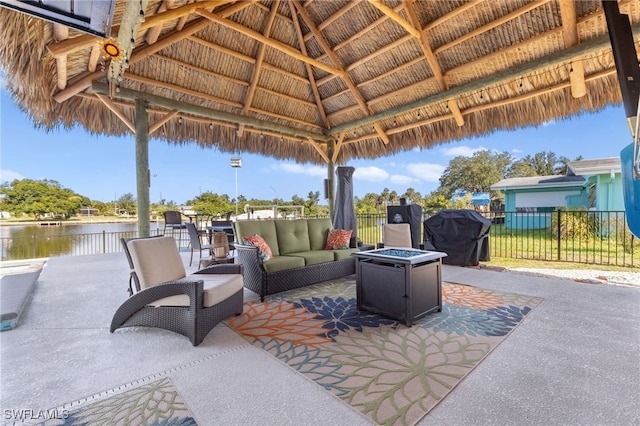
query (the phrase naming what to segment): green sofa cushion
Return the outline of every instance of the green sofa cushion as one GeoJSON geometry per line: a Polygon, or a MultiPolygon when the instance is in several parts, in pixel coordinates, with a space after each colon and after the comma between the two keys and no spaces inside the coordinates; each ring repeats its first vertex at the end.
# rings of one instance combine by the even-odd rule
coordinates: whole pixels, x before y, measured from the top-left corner
{"type": "Polygon", "coordinates": [[[332,226],[331,220],[328,218],[317,218],[313,219],[307,219],[308,230],[310,245],[310,250],[323,250],[325,247],[329,230],[332,226]]]}
{"type": "Polygon", "coordinates": [[[276,227],[273,220],[242,220],[236,222],[236,234],[240,243],[243,236],[254,235],[261,235],[271,249],[273,255],[276,256],[280,255],[278,243],[278,237],[276,233],[276,227]]]}
{"type": "Polygon", "coordinates": [[[322,250],[312,250],[314,251],[309,251],[293,253],[287,255],[294,257],[294,256],[303,258],[305,262],[305,266],[307,266],[334,261],[334,255],[332,251],[322,250]]]}
{"type": "Polygon", "coordinates": [[[288,255],[286,254],[301,252],[310,250],[309,233],[308,234],[307,220],[275,220],[275,229],[276,229],[280,255],[288,255]]]}
{"type": "Polygon", "coordinates": [[[357,248],[350,248],[352,249],[331,250],[327,251],[334,255],[334,260],[338,261],[341,260],[347,259],[351,257],[351,253],[357,252],[361,251],[357,248]]]}
{"type": "Polygon", "coordinates": [[[278,256],[270,260],[263,262],[263,266],[268,273],[276,272],[294,268],[303,267],[305,266],[305,259],[301,257],[291,256],[278,256]]]}

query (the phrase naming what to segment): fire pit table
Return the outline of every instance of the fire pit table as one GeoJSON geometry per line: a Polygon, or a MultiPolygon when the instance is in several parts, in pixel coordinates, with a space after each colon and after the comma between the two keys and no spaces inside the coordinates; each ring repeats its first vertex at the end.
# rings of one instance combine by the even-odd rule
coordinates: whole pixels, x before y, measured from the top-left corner
{"type": "Polygon", "coordinates": [[[415,320],[433,312],[438,312],[442,309],[441,270],[443,257],[447,256],[447,253],[406,248],[386,248],[359,252],[350,254],[356,258],[356,272],[357,306],[358,310],[365,310],[377,313],[404,322],[407,326],[411,326],[415,320]]]}

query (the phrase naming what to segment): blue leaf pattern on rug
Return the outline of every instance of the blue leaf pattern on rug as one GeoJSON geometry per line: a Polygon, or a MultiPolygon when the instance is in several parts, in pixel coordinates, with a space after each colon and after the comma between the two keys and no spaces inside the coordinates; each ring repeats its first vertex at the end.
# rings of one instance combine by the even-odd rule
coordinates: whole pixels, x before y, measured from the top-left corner
{"type": "Polygon", "coordinates": [[[318,319],[327,321],[324,327],[329,330],[326,335],[330,338],[334,337],[341,331],[345,331],[351,328],[361,331],[363,327],[377,327],[383,324],[388,325],[398,325],[397,321],[383,317],[379,315],[357,310],[355,298],[347,299],[341,296],[334,299],[328,296],[324,297],[314,297],[310,299],[303,299],[293,305],[297,307],[304,307],[310,312],[318,314],[318,319]]]}
{"type": "Polygon", "coordinates": [[[447,304],[443,304],[443,312],[447,315],[430,315],[416,322],[427,327],[433,327],[435,331],[443,331],[451,334],[479,336],[505,336],[514,328],[515,328],[524,317],[531,309],[526,306],[522,308],[513,305],[507,306],[500,306],[486,310],[482,310],[466,306],[456,306],[447,304]]]}
{"type": "Polygon", "coordinates": [[[355,284],[354,279],[345,278],[269,296],[264,303],[248,302],[242,315],[228,319],[228,325],[252,342],[344,401],[376,424],[391,425],[415,425],[494,349],[524,318],[542,300],[535,297],[497,292],[466,285],[444,284],[442,311],[429,314],[410,327],[389,318],[363,310],[357,311],[355,284]]]}

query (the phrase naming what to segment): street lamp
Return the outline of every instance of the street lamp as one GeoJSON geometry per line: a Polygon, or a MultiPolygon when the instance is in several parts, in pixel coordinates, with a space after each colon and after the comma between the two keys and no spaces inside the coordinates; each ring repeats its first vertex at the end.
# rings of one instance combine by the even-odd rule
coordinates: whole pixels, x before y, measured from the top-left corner
{"type": "Polygon", "coordinates": [[[239,157],[235,157],[231,158],[231,167],[235,169],[235,213],[236,219],[237,221],[238,211],[238,168],[242,168],[242,159],[239,157]]]}

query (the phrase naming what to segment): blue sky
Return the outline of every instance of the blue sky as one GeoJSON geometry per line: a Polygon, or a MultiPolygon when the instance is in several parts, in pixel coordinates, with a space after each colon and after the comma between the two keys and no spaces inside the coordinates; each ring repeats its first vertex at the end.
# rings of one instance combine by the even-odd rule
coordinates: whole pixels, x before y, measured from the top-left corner
{"type": "MultiPolygon", "coordinates": [[[[608,107],[597,114],[586,113],[568,120],[552,121],[536,128],[530,127],[514,131],[499,131],[480,137],[439,145],[427,150],[414,150],[372,160],[352,160],[347,165],[355,167],[354,182],[354,195],[361,197],[370,192],[380,193],[385,187],[402,194],[409,186],[426,196],[439,185],[438,179],[451,160],[458,155],[470,155],[478,149],[510,152],[516,159],[547,150],[572,159],[580,155],[587,159],[618,157],[621,149],[632,142],[623,107],[608,107]]],[[[107,202],[128,193],[136,194],[135,161],[135,136],[119,137],[93,136],[81,129],[46,131],[36,129],[28,115],[19,109],[4,87],[0,91],[0,181],[11,181],[15,179],[54,179],[63,186],[92,199],[107,202]]],[[[150,141],[149,156],[151,175],[150,200],[157,203],[161,198],[181,204],[205,191],[235,196],[235,171],[230,166],[231,154],[201,148],[194,144],[178,146],[155,140],[150,141]]],[[[240,153],[244,166],[238,170],[238,194],[250,198],[268,199],[281,198],[288,202],[293,194],[305,198],[310,191],[322,191],[327,172],[325,167],[291,162],[253,154],[240,153]]]]}

